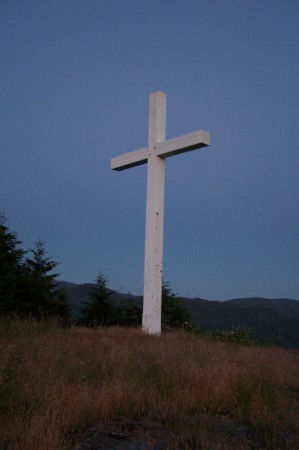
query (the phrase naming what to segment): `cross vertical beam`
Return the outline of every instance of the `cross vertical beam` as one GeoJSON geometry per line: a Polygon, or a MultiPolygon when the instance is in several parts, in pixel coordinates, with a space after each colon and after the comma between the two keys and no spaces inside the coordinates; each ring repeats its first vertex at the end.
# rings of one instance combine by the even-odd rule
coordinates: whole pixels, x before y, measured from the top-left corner
{"type": "Polygon", "coordinates": [[[147,193],[146,220],[145,245],[144,285],[142,329],[151,334],[159,334],[161,331],[161,306],[162,284],[163,237],[164,213],[164,185],[165,163],[165,159],[156,155],[157,148],[157,144],[165,141],[166,133],[166,95],[161,92],[155,92],[150,95],[149,126],[148,149],[147,193]]]}

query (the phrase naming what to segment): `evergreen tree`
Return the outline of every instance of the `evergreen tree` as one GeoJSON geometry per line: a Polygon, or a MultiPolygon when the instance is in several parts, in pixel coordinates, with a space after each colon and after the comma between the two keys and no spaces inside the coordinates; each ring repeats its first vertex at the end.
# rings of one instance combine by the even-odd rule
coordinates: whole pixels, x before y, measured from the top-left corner
{"type": "Polygon", "coordinates": [[[120,304],[115,307],[114,315],[114,324],[116,325],[129,327],[130,326],[136,326],[141,325],[142,321],[142,307],[137,304],[131,300],[127,299],[128,300],[123,300],[120,304]]]}
{"type": "Polygon", "coordinates": [[[111,298],[111,292],[108,290],[107,285],[108,281],[104,274],[100,273],[96,280],[96,285],[89,293],[89,300],[82,303],[84,306],[81,310],[82,317],[84,325],[91,326],[97,326],[102,325],[106,326],[114,323],[114,307],[111,298]]]}
{"type": "Polygon", "coordinates": [[[6,225],[6,218],[3,212],[0,216],[0,313],[5,314],[15,312],[19,303],[22,291],[22,283],[24,276],[24,268],[23,259],[26,252],[20,248],[21,241],[19,241],[15,232],[10,231],[6,225]]]}
{"type": "Polygon", "coordinates": [[[188,312],[184,306],[181,301],[172,290],[169,283],[163,281],[162,290],[162,329],[177,328],[183,328],[190,329],[190,316],[188,312]]]}
{"type": "Polygon", "coordinates": [[[39,239],[35,244],[35,248],[30,250],[32,257],[26,258],[25,265],[26,273],[24,294],[22,300],[20,313],[26,315],[30,315],[38,318],[46,316],[59,317],[63,319],[68,319],[70,308],[66,301],[66,296],[64,290],[57,288],[57,283],[56,278],[61,274],[52,272],[58,264],[51,258],[47,257],[47,253],[45,247],[45,243],[39,239]]]}

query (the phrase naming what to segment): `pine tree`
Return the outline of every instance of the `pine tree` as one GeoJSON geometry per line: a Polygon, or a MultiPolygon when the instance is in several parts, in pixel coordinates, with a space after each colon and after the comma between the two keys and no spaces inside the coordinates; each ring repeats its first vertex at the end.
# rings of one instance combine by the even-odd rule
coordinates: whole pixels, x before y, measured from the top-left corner
{"type": "Polygon", "coordinates": [[[169,283],[163,281],[162,290],[162,329],[179,328],[183,328],[190,329],[190,316],[188,312],[184,306],[181,301],[172,290],[169,283]]]}
{"type": "Polygon", "coordinates": [[[97,326],[102,325],[106,326],[112,324],[114,321],[114,308],[113,304],[111,300],[111,292],[108,290],[107,285],[108,281],[104,274],[100,273],[96,280],[96,285],[89,293],[89,300],[81,303],[85,306],[81,309],[82,319],[84,324],[88,326],[97,326]]]}
{"type": "Polygon", "coordinates": [[[124,326],[128,327],[141,325],[142,321],[142,310],[141,306],[129,299],[124,299],[120,304],[115,307],[114,320],[113,324],[120,326],[124,326]]]}
{"type": "Polygon", "coordinates": [[[5,214],[1,213],[0,216],[0,313],[9,314],[15,312],[18,306],[22,291],[22,284],[24,276],[24,268],[23,259],[26,252],[19,247],[22,242],[18,240],[17,233],[10,231],[6,225],[6,219],[5,214]]]}
{"type": "Polygon", "coordinates": [[[45,247],[45,242],[38,240],[35,244],[35,248],[30,250],[32,258],[26,258],[25,264],[26,272],[26,287],[21,305],[21,314],[30,315],[38,318],[48,316],[66,319],[69,315],[70,306],[66,304],[66,296],[64,290],[57,288],[57,283],[56,278],[61,274],[52,272],[58,264],[51,258],[47,257],[47,253],[45,247]]]}

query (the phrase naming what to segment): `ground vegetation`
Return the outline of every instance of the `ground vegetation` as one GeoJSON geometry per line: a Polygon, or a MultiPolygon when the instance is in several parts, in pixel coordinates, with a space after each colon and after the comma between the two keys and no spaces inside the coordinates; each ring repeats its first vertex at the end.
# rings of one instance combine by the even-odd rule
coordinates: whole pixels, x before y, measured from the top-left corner
{"type": "Polygon", "coordinates": [[[159,337],[143,334],[140,329],[119,327],[61,328],[55,322],[13,319],[10,323],[0,320],[0,450],[53,450],[88,449],[93,442],[94,448],[152,448],[158,425],[166,429],[164,449],[239,449],[268,449],[285,450],[298,448],[299,375],[299,353],[295,350],[243,345],[230,342],[216,341],[183,331],[170,331],[159,337]],[[115,439],[117,446],[103,447],[104,443],[111,445],[111,439],[115,439]]]}

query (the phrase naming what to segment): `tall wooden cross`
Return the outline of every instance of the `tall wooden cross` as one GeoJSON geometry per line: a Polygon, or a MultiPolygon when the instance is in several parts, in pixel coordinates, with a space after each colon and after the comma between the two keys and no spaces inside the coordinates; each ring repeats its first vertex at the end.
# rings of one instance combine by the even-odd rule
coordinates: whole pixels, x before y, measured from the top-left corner
{"type": "Polygon", "coordinates": [[[164,186],[165,158],[192,150],[208,146],[210,142],[209,133],[201,130],[172,139],[166,141],[166,94],[158,91],[150,94],[148,146],[116,157],[111,159],[111,169],[119,171],[147,163],[147,194],[146,217],[145,248],[144,287],[142,329],[150,334],[161,334],[161,313],[162,279],[163,237],[164,199],[164,186]]]}

